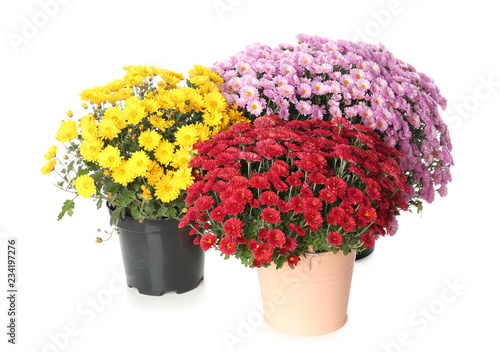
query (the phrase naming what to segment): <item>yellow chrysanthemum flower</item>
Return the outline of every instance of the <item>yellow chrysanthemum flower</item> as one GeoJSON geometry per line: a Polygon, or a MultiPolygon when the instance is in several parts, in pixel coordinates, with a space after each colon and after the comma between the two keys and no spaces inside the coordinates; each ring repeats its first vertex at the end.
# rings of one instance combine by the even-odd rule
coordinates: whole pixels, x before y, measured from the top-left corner
{"type": "Polygon", "coordinates": [[[179,83],[182,81],[182,80],[177,77],[174,76],[169,73],[164,73],[160,75],[163,80],[164,84],[165,84],[170,87],[174,87],[179,83]]]}
{"type": "Polygon", "coordinates": [[[97,161],[101,167],[106,168],[108,168],[112,170],[120,165],[122,158],[120,155],[120,150],[114,146],[108,145],[105,149],[100,152],[97,157],[97,161]]]}
{"type": "Polygon", "coordinates": [[[115,121],[111,118],[103,118],[98,127],[98,134],[100,138],[112,140],[117,137],[119,132],[122,130],[116,126],[115,121]]]}
{"type": "Polygon", "coordinates": [[[194,65],[193,64],[194,68],[188,71],[190,78],[192,78],[196,76],[207,76],[213,81],[217,83],[222,84],[224,83],[223,79],[220,77],[218,73],[214,72],[207,68],[203,66],[199,65],[194,65]]]}
{"type": "Polygon", "coordinates": [[[203,84],[204,84],[210,80],[208,76],[200,75],[202,76],[198,76],[190,77],[190,82],[195,86],[199,86],[203,84]]]}
{"type": "Polygon", "coordinates": [[[94,162],[96,161],[104,146],[104,142],[97,138],[93,138],[95,139],[87,139],[82,142],[79,149],[80,153],[84,159],[90,162],[94,162]]]}
{"type": "Polygon", "coordinates": [[[243,116],[243,112],[238,110],[238,106],[236,104],[232,104],[234,105],[226,111],[229,117],[229,123],[231,124],[235,124],[241,122],[251,122],[250,120],[243,116]]]}
{"type": "Polygon", "coordinates": [[[57,163],[55,159],[51,159],[53,160],[50,160],[46,163],[45,164],[41,169],[42,174],[45,175],[46,175],[53,171],[54,168],[56,164],[57,163]]]}
{"type": "Polygon", "coordinates": [[[93,104],[100,104],[107,100],[106,99],[107,92],[106,88],[101,86],[97,86],[92,89],[86,89],[80,93],[81,100],[85,101],[89,101],[93,104]]]}
{"type": "Polygon", "coordinates": [[[111,175],[115,182],[125,186],[134,180],[134,176],[130,170],[128,166],[128,162],[124,160],[122,160],[119,166],[115,167],[113,170],[111,175]]]}
{"type": "Polygon", "coordinates": [[[160,107],[160,105],[156,100],[152,99],[143,99],[145,100],[141,100],[141,104],[144,108],[147,113],[152,114],[156,112],[157,112],[160,107]]]}
{"type": "Polygon", "coordinates": [[[184,88],[185,101],[184,103],[188,105],[189,105],[190,109],[196,111],[200,111],[203,107],[203,98],[201,94],[199,94],[197,90],[193,88],[184,88]]]}
{"type": "Polygon", "coordinates": [[[89,115],[84,116],[80,119],[80,123],[81,133],[83,139],[94,139],[98,138],[97,122],[96,121],[92,114],[87,114],[89,115]]]}
{"type": "Polygon", "coordinates": [[[150,200],[152,199],[152,195],[150,191],[146,189],[142,192],[141,197],[145,200],[150,200]]]}
{"type": "Polygon", "coordinates": [[[77,178],[72,183],[76,188],[77,193],[82,196],[86,199],[92,197],[90,196],[96,192],[96,187],[95,187],[93,178],[88,175],[82,175],[77,178]]]}
{"type": "Polygon", "coordinates": [[[131,71],[130,71],[124,76],[123,80],[125,84],[127,87],[131,87],[140,83],[143,81],[143,77],[139,74],[135,72],[131,71]]]}
{"type": "Polygon", "coordinates": [[[142,151],[138,151],[134,152],[128,161],[127,166],[131,172],[135,177],[142,177],[147,175],[148,167],[150,159],[149,158],[145,152],[141,150],[142,151]]]}
{"type": "Polygon", "coordinates": [[[132,96],[133,90],[133,88],[124,88],[120,90],[111,94],[106,95],[106,100],[110,103],[115,103],[119,101],[125,100],[132,96]]]}
{"type": "Polygon", "coordinates": [[[124,111],[127,124],[136,124],[142,121],[143,118],[147,116],[147,114],[144,108],[141,104],[141,101],[137,97],[133,96],[126,100],[125,105],[124,111]]]}
{"type": "Polygon", "coordinates": [[[204,112],[203,117],[204,124],[208,125],[209,126],[217,126],[221,124],[223,120],[224,116],[223,115],[220,111],[213,111],[209,110],[204,112]]]}
{"type": "Polygon", "coordinates": [[[151,160],[148,165],[148,171],[146,176],[147,180],[147,183],[152,186],[156,184],[163,177],[164,173],[163,167],[155,161],[151,160]]]}
{"type": "Polygon", "coordinates": [[[198,141],[198,133],[194,125],[185,125],[181,127],[180,127],[175,134],[176,142],[176,144],[182,147],[183,146],[190,146],[194,144],[198,141]]]}
{"type": "Polygon", "coordinates": [[[167,175],[163,176],[159,182],[154,186],[155,190],[155,196],[163,202],[168,203],[178,198],[180,194],[180,188],[175,186],[173,182],[173,176],[167,174],[167,175]]]}
{"type": "Polygon", "coordinates": [[[156,148],[154,153],[155,159],[164,165],[164,166],[168,166],[174,157],[175,145],[166,140],[162,140],[156,148]]]}
{"type": "Polygon", "coordinates": [[[226,110],[227,106],[227,102],[223,95],[219,92],[218,91],[214,91],[204,95],[203,100],[203,106],[207,109],[211,111],[219,111],[221,112],[226,110]]]}
{"type": "Polygon", "coordinates": [[[161,117],[157,116],[152,116],[149,121],[152,125],[154,127],[158,129],[163,132],[164,132],[167,130],[165,129],[171,127],[168,125],[170,125],[166,120],[161,117]]]}
{"type": "Polygon", "coordinates": [[[205,141],[210,139],[212,135],[210,128],[210,127],[201,123],[198,123],[193,126],[196,128],[196,129],[199,141],[205,141]]]}
{"type": "Polygon", "coordinates": [[[126,127],[127,127],[127,123],[125,119],[125,115],[122,109],[117,107],[109,107],[104,113],[103,120],[108,119],[112,121],[113,121],[114,125],[120,130],[126,127]]]}
{"type": "Polygon", "coordinates": [[[188,187],[194,183],[194,178],[192,175],[192,169],[188,167],[184,167],[174,171],[173,177],[172,181],[174,185],[174,186],[178,187],[182,190],[186,190],[187,188],[188,187]]]}
{"type": "Polygon", "coordinates": [[[219,88],[211,81],[208,81],[200,85],[199,92],[202,94],[207,94],[211,92],[220,92],[219,88]]]}
{"type": "Polygon", "coordinates": [[[57,146],[53,145],[52,145],[44,156],[44,157],[46,160],[50,160],[50,159],[54,158],[57,152],[57,146]]]}
{"type": "Polygon", "coordinates": [[[151,151],[155,149],[158,145],[162,139],[162,136],[157,132],[153,130],[148,129],[148,130],[142,132],[139,137],[138,140],[139,145],[147,151],[151,151]]]}
{"type": "Polygon", "coordinates": [[[191,159],[191,155],[192,147],[180,147],[175,153],[171,162],[171,166],[178,169],[183,167],[187,167],[189,162],[191,159]]]}
{"type": "Polygon", "coordinates": [[[66,120],[61,123],[61,124],[59,129],[55,136],[56,140],[57,140],[63,143],[69,142],[75,138],[76,138],[78,134],[78,129],[76,121],[66,120]]]}
{"type": "Polygon", "coordinates": [[[124,81],[120,79],[116,79],[115,81],[109,83],[105,86],[106,90],[110,93],[112,92],[116,92],[125,87],[125,83],[124,81]]]}

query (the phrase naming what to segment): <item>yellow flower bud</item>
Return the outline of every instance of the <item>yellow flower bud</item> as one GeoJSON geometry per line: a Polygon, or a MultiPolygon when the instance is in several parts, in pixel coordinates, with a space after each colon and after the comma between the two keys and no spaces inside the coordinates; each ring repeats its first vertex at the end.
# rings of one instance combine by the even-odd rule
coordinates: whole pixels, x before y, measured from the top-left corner
{"type": "Polygon", "coordinates": [[[112,192],[108,192],[107,196],[108,194],[108,197],[112,197],[113,195],[113,193],[112,192]]]}
{"type": "Polygon", "coordinates": [[[82,107],[85,109],[89,108],[88,107],[88,105],[84,102],[83,104],[82,102],[82,107]]]}
{"type": "Polygon", "coordinates": [[[130,127],[128,130],[128,133],[132,133],[133,131],[132,127],[131,129],[130,127]]]}
{"type": "Polygon", "coordinates": [[[138,222],[142,224],[144,221],[143,219],[139,219],[138,222]]]}
{"type": "Polygon", "coordinates": [[[110,175],[110,171],[107,169],[106,168],[103,172],[103,173],[105,176],[109,176],[110,175]]]}
{"type": "Polygon", "coordinates": [[[70,117],[73,117],[73,112],[70,110],[68,110],[66,114],[70,117]]]}
{"type": "Polygon", "coordinates": [[[103,239],[102,241],[102,238],[98,237],[96,237],[96,241],[94,242],[98,243],[102,243],[103,239]]]}
{"type": "Polygon", "coordinates": [[[146,185],[141,185],[141,190],[144,191],[147,189],[146,185]]]}
{"type": "Polygon", "coordinates": [[[188,209],[187,211],[187,208],[183,208],[182,211],[183,213],[187,213],[188,209]]]}
{"type": "Polygon", "coordinates": [[[139,127],[139,128],[141,131],[145,129],[143,128],[145,128],[143,124],[142,123],[139,127]]]}

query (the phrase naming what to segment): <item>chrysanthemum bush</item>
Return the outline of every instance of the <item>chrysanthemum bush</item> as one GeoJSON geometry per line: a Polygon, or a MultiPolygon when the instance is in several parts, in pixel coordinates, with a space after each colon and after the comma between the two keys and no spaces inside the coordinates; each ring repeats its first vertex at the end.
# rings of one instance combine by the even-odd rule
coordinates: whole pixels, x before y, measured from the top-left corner
{"type": "Polygon", "coordinates": [[[41,170],[43,174],[56,173],[60,178],[56,185],[61,189],[76,194],[65,202],[59,217],[73,214],[75,198],[79,195],[85,198],[94,198],[99,209],[105,200],[114,211],[112,220],[125,215],[132,216],[136,219],[181,218],[187,187],[193,183],[194,177],[192,170],[188,165],[193,155],[193,143],[207,140],[233,123],[246,120],[238,111],[230,108],[217,87],[223,82],[219,75],[204,67],[195,65],[190,72],[186,85],[180,86],[184,78],[182,74],[151,66],[135,66],[125,67],[125,76],[106,85],[84,90],[80,95],[87,113],[78,119],[68,112],[70,118],[63,121],[55,136],[60,145],[53,145],[44,157],[48,160],[41,170]]]}
{"type": "Polygon", "coordinates": [[[439,106],[444,109],[447,102],[432,79],[397,58],[383,46],[342,40],[334,41],[315,36],[299,35],[297,45],[283,44],[276,48],[258,44],[253,45],[224,61],[216,62],[214,69],[226,80],[222,90],[230,104],[234,102],[243,110],[246,117],[253,119],[264,113],[278,115],[285,120],[329,120],[339,117],[344,117],[354,124],[362,124],[375,130],[387,144],[400,150],[404,155],[400,160],[400,165],[407,176],[408,192],[404,192],[403,197],[413,206],[421,207],[421,200],[433,202],[436,190],[442,196],[447,195],[447,185],[451,180],[450,168],[453,164],[451,153],[452,148],[448,128],[439,115],[439,106]]]}
{"type": "Polygon", "coordinates": [[[396,217],[400,209],[407,210],[407,204],[401,196],[401,191],[407,191],[406,178],[396,160],[403,155],[399,151],[386,145],[375,132],[365,126],[357,124],[351,125],[346,119],[338,118],[328,121],[284,121],[274,115],[257,118],[252,124],[246,122],[238,123],[207,141],[198,142],[194,146],[199,154],[190,161],[190,166],[199,170],[198,180],[188,188],[186,201],[189,207],[179,226],[192,225],[191,234],[204,250],[214,247],[227,257],[234,256],[247,266],[266,267],[273,261],[279,269],[286,263],[293,267],[298,263],[301,255],[309,250],[322,252],[327,251],[348,253],[372,247],[376,238],[396,232],[396,217]]]}

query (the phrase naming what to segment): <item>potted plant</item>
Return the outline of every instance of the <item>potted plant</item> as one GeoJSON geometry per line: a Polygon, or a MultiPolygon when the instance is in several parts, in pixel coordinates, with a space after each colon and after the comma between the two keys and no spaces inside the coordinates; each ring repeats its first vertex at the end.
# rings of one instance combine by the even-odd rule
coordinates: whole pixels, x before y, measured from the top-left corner
{"type": "MultiPolygon", "coordinates": [[[[74,194],[73,198],[65,201],[58,219],[73,214],[75,197],[93,198],[98,209],[105,203],[109,206],[112,225],[118,227],[121,247],[128,285],[137,288],[141,294],[160,295],[168,291],[185,292],[195,288],[203,278],[204,252],[192,243],[188,227],[179,228],[178,224],[185,205],[186,189],[194,182],[196,176],[188,165],[193,155],[193,143],[207,140],[220,131],[228,128],[232,123],[244,120],[236,110],[230,108],[217,87],[223,81],[217,74],[204,67],[195,65],[186,81],[187,86],[179,86],[184,79],[182,74],[151,66],[135,66],[125,67],[125,76],[106,85],[84,90],[80,95],[87,114],[77,119],[68,111],[69,119],[63,121],[54,138],[62,145],[53,145],[44,157],[48,160],[41,170],[43,174],[56,173],[60,180],[55,184],[58,188],[74,194]]],[[[103,242],[102,238],[98,237],[96,242],[103,242]]]]}
{"type": "Polygon", "coordinates": [[[241,122],[214,136],[211,141],[196,142],[197,155],[191,161],[189,166],[199,171],[201,179],[188,188],[186,201],[189,207],[179,226],[193,225],[195,241],[204,251],[214,248],[227,258],[234,255],[246,266],[257,267],[263,302],[269,301],[279,291],[285,298],[285,303],[264,311],[265,320],[274,328],[291,334],[310,335],[324,334],[340,328],[345,322],[355,252],[372,247],[376,238],[384,235],[395,221],[400,209],[407,210],[407,204],[400,194],[408,189],[406,178],[396,160],[403,155],[394,148],[387,146],[372,129],[359,124],[351,125],[346,119],[336,118],[331,121],[285,121],[274,115],[256,118],[253,123],[241,122]],[[291,278],[294,272],[302,272],[307,274],[291,278]]]}
{"type": "MultiPolygon", "coordinates": [[[[250,46],[226,60],[215,63],[213,68],[226,81],[221,90],[230,104],[236,103],[247,118],[254,119],[263,113],[274,114],[285,120],[331,120],[341,116],[354,124],[362,124],[373,129],[387,144],[403,153],[399,163],[406,176],[408,189],[401,194],[409,206],[422,210],[422,201],[433,202],[436,191],[442,196],[447,195],[447,185],[451,180],[450,168],[453,164],[451,153],[452,148],[448,128],[440,116],[438,107],[445,108],[447,103],[433,80],[410,65],[398,59],[383,46],[342,40],[334,41],[319,37],[301,34],[297,36],[299,42],[295,45],[283,44],[275,48],[259,44],[250,46]]],[[[392,236],[397,230],[396,220],[389,232],[392,236]]]]}

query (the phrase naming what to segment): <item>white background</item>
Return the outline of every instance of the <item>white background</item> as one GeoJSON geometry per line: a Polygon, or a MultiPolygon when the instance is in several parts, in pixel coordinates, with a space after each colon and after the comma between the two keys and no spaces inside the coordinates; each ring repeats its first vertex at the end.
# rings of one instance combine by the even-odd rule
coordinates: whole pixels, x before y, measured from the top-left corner
{"type": "MultiPolygon", "coordinates": [[[[498,32],[500,27],[496,10],[485,0],[470,2],[420,0],[302,1],[237,0],[145,1],[54,0],[51,7],[41,5],[51,0],[2,1],[0,8],[1,37],[0,94],[1,99],[0,168],[0,280],[1,298],[6,290],[5,237],[17,237],[19,244],[19,318],[17,351],[138,351],[151,350],[272,351],[296,351],[305,348],[323,348],[333,351],[493,351],[497,347],[500,310],[498,276],[499,263],[498,147],[500,80],[498,32]],[[327,38],[381,42],[398,57],[435,79],[449,103],[446,120],[450,127],[456,166],[452,170],[453,180],[447,197],[425,206],[423,216],[408,213],[401,216],[398,235],[378,241],[374,254],[355,265],[347,323],[341,330],[325,336],[302,338],[277,333],[259,320],[260,297],[256,272],[210,252],[206,256],[205,280],[197,290],[181,295],[170,293],[160,297],[141,296],[135,289],[125,288],[116,277],[123,274],[118,238],[95,245],[96,228],[106,228],[108,217],[105,210],[96,211],[92,201],[78,201],[73,218],[56,219],[66,195],[51,185],[51,178],[40,174],[44,155],[68,109],[80,115],[79,92],[123,76],[123,65],[148,64],[186,73],[193,63],[211,65],[255,42],[273,45],[283,42],[294,43],[296,33],[318,34],[327,38]],[[214,4],[226,4],[226,12],[217,12],[214,4]],[[228,336],[233,337],[234,346],[224,341],[228,336]],[[28,30],[29,22],[38,26],[28,30]]],[[[0,298],[0,350],[13,347],[6,343],[7,299],[0,298]]]]}

